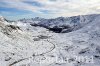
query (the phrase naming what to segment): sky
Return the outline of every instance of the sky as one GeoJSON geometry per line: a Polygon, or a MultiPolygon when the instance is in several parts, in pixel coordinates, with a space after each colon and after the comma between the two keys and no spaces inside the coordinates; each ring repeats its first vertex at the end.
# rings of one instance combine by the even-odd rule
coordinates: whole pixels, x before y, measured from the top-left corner
{"type": "Polygon", "coordinates": [[[93,14],[100,14],[100,0],[0,0],[0,16],[3,16],[8,19],[12,20],[16,20],[24,18],[32,18],[36,17],[49,18],[54,18],[63,16],[64,17],[74,16],[78,15],[93,14]]]}

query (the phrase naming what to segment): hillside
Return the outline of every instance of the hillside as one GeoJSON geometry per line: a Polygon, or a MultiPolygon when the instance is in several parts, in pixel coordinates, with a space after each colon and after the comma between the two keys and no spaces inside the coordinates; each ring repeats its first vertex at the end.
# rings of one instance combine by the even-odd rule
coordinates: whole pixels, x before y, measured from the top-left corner
{"type": "Polygon", "coordinates": [[[61,17],[53,19],[42,19],[42,20],[38,18],[39,19],[37,23],[36,24],[35,20],[31,22],[25,22],[19,21],[15,23],[9,23],[2,17],[0,17],[0,66],[41,66],[81,66],[99,66],[100,64],[100,25],[100,15],[96,14],[92,14],[94,15],[86,15],[70,17],[65,17],[67,18],[61,17]],[[62,29],[62,30],[58,32],[51,30],[52,27],[52,30],[55,26],[57,27],[56,30],[60,28],[62,29]],[[60,26],[66,26],[64,27],[70,26],[67,28],[63,28],[60,26]],[[79,60],[82,56],[83,58],[83,60],[79,60]],[[68,30],[73,29],[70,31],[68,30]],[[76,59],[77,57],[78,59],[76,59]]]}

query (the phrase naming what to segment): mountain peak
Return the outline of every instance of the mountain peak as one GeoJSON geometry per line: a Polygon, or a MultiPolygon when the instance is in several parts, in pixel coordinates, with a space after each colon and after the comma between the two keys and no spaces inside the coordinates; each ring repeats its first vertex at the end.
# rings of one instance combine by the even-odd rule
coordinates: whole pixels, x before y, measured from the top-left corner
{"type": "Polygon", "coordinates": [[[0,16],[0,21],[4,21],[6,19],[2,16],[0,16]]]}

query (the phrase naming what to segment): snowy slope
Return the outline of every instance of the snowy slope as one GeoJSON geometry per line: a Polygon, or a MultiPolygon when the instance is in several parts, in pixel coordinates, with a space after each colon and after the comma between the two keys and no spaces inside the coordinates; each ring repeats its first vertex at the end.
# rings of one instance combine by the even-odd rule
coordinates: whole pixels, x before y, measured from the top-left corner
{"type": "MultiPolygon", "coordinates": [[[[78,22],[82,22],[82,28],[80,28],[77,30],[73,31],[69,33],[57,33],[51,32],[47,29],[42,27],[38,27],[30,26],[30,23],[20,23],[20,22],[16,24],[12,23],[5,24],[6,22],[3,17],[1,18],[0,19],[0,66],[100,66],[100,30],[100,15],[88,15],[86,16],[81,16],[81,19],[83,21],[78,21],[77,19],[78,22]],[[76,58],[85,57],[83,61],[76,59],[76,58]],[[20,26],[24,24],[26,26],[20,26]],[[84,17],[84,19],[82,19],[83,17],[84,17]],[[85,19],[85,22],[84,20],[85,19]]],[[[72,18],[76,19],[78,17],[70,17],[70,19],[72,18]]],[[[60,20],[60,18],[56,20],[60,20]]]]}

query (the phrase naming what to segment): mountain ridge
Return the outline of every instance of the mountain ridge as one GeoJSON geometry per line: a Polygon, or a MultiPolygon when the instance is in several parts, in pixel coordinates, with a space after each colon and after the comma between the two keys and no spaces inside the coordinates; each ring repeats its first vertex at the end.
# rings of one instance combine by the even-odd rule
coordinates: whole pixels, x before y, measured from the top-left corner
{"type": "MultiPolygon", "coordinates": [[[[70,22],[75,21],[75,24],[79,26],[77,27],[80,29],[74,30],[70,32],[60,33],[62,32],[57,33],[49,30],[48,28],[39,26],[29,25],[35,23],[29,23],[31,22],[25,23],[19,21],[17,22],[8,22],[3,18],[0,19],[0,66],[34,66],[32,65],[39,66],[60,66],[67,66],[65,65],[72,66],[90,66],[88,65],[94,66],[98,66],[100,65],[99,60],[100,62],[100,43],[100,15],[96,15],[90,16],[91,15],[82,17],[82,21],[79,20],[81,19],[76,19],[81,17],[74,17],[69,19],[68,21],[70,22]],[[77,58],[75,57],[80,58],[82,57],[82,59],[81,61],[74,58],[77,58]],[[63,59],[63,62],[62,63],[58,61],[62,61],[63,59]],[[69,20],[74,19],[71,21],[69,20]],[[25,25],[25,26],[22,25],[26,24],[25,25]],[[7,22],[8,24],[5,23],[7,22]],[[79,24],[80,23],[82,24],[79,24]],[[81,26],[83,27],[80,27],[81,26]]],[[[55,25],[53,26],[57,26],[60,28],[62,26],[58,26],[64,24],[66,23],[60,24],[62,23],[58,23],[62,21],[62,18],[60,19],[56,19],[58,24],[57,24],[53,22],[51,23],[55,25]]],[[[49,22],[47,22],[48,20],[43,23],[44,25],[46,24],[49,28],[53,25],[48,25],[52,20],[49,22]],[[46,22],[48,23],[45,23],[46,22]]],[[[74,23],[67,23],[67,25],[70,24],[72,28],[73,24],[74,23]]],[[[66,25],[64,27],[68,28],[70,27],[66,27],[66,25]]]]}
{"type": "Polygon", "coordinates": [[[29,20],[25,19],[20,22],[25,22],[23,23],[27,22],[25,23],[30,23],[31,26],[38,26],[43,27],[49,29],[49,30],[54,32],[57,33],[65,33],[70,32],[75,30],[79,30],[77,29],[81,28],[88,23],[93,21],[96,17],[100,16],[100,14],[93,14],[89,15],[83,15],[68,17],[60,17],[53,19],[46,19],[42,18],[38,19],[40,18],[38,17],[39,18],[34,20],[34,18],[32,19],[27,19],[29,20]]]}

